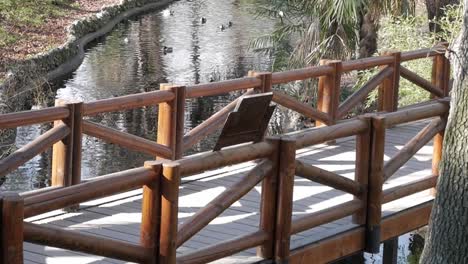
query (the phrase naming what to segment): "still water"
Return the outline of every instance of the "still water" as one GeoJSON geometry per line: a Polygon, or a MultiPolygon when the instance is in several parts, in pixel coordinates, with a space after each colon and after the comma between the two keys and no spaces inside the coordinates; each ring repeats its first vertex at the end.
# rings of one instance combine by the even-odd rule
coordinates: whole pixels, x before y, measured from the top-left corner
{"type": "MultiPolygon", "coordinates": [[[[83,63],[59,88],[56,93],[56,98],[84,102],[124,95],[157,90],[160,83],[171,83],[185,85],[229,79],[245,76],[249,70],[265,71],[271,68],[272,58],[255,53],[249,49],[249,42],[256,37],[270,32],[274,25],[273,21],[256,18],[252,13],[253,6],[250,1],[233,0],[201,1],[189,1],[185,0],[176,2],[164,10],[155,11],[118,25],[109,35],[93,44],[87,52],[83,63]]],[[[85,136],[83,142],[82,178],[87,178],[110,173],[143,165],[143,161],[155,158],[131,151],[85,136]]],[[[91,118],[92,121],[152,140],[156,138],[157,111],[155,107],[148,107],[133,110],[106,114],[91,118]]],[[[8,176],[1,189],[15,191],[31,190],[49,185],[51,152],[49,151],[38,156],[8,176]]],[[[237,96],[239,94],[232,94],[222,96],[198,98],[186,102],[185,126],[186,132],[202,122],[237,96]]],[[[23,146],[51,127],[47,125],[40,125],[18,128],[15,148],[23,146]]],[[[284,110],[275,112],[271,128],[276,132],[281,132],[285,129],[296,128],[295,116],[284,110]]],[[[185,154],[212,149],[217,136],[213,135],[195,146],[185,154]]]]}

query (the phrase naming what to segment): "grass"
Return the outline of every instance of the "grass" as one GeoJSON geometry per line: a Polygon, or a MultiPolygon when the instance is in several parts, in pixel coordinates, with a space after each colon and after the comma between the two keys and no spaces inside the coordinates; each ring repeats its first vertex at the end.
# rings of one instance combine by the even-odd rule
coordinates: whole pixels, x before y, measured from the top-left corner
{"type": "Polygon", "coordinates": [[[0,27],[0,48],[5,46],[14,44],[22,39],[22,35],[16,29],[26,27],[33,30],[38,27],[45,24],[48,18],[57,17],[66,15],[66,8],[74,5],[73,0],[0,0],[0,20],[2,20],[0,27]]]}

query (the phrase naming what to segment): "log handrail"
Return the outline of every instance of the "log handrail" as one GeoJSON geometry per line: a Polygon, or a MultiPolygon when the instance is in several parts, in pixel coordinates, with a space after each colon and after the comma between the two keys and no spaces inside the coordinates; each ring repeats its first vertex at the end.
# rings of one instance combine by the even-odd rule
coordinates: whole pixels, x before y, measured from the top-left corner
{"type": "Polygon", "coordinates": [[[376,88],[383,82],[385,78],[387,78],[392,75],[394,71],[392,67],[387,67],[382,70],[376,75],[368,81],[357,91],[350,96],[339,106],[338,111],[337,117],[340,118],[342,117],[359,103],[363,101],[368,95],[368,94],[376,88]]]}
{"type": "Polygon", "coordinates": [[[363,203],[361,201],[353,200],[329,208],[312,213],[293,219],[291,229],[291,235],[296,234],[303,231],[340,219],[353,214],[364,207],[363,203]]]}
{"type": "Polygon", "coordinates": [[[357,70],[363,70],[379,66],[390,65],[393,61],[393,57],[391,56],[381,56],[377,57],[372,57],[354,60],[348,61],[343,63],[343,72],[347,72],[357,70]]]}
{"type": "Polygon", "coordinates": [[[170,158],[172,155],[172,150],[168,147],[147,139],[127,133],[119,131],[115,129],[103,126],[90,121],[84,120],[82,123],[83,133],[103,140],[112,143],[140,152],[154,156],[160,156],[164,158],[170,158]]]}
{"type": "Polygon", "coordinates": [[[264,160],[252,169],[247,175],[243,177],[232,186],[223,192],[206,205],[204,208],[200,210],[188,219],[179,227],[177,241],[177,246],[180,246],[207,225],[235,202],[237,201],[246,194],[260,182],[272,170],[273,166],[272,161],[264,160]]]}
{"type": "Polygon", "coordinates": [[[142,167],[96,177],[89,181],[68,187],[61,188],[44,193],[37,194],[24,199],[24,214],[26,218],[30,217],[76,204],[104,197],[139,188],[144,185],[156,179],[157,173],[153,170],[142,167]]]}
{"type": "Polygon", "coordinates": [[[444,115],[448,113],[449,107],[449,100],[443,99],[439,99],[421,106],[411,107],[406,108],[392,113],[386,113],[381,115],[385,117],[387,127],[390,127],[401,124],[411,122],[444,115]]]}
{"type": "Polygon", "coordinates": [[[436,56],[437,55],[443,54],[445,53],[447,49],[444,45],[444,43],[435,46],[431,48],[428,48],[411,51],[402,52],[401,59],[402,62],[419,59],[422,59],[436,56]]]}
{"type": "Polygon", "coordinates": [[[182,255],[177,258],[177,263],[182,264],[201,264],[206,263],[228,256],[235,254],[244,250],[250,248],[257,246],[261,244],[267,240],[269,236],[267,232],[263,231],[258,231],[250,234],[240,236],[227,241],[222,242],[215,245],[206,247],[196,251],[182,255]]]}
{"type": "Polygon", "coordinates": [[[67,136],[70,132],[70,128],[66,124],[61,124],[44,133],[40,136],[35,139],[31,142],[20,148],[10,155],[0,161],[0,177],[5,175],[16,169],[23,164],[33,158],[37,155],[43,152],[57,142],[61,140],[67,136]]]}
{"type": "Polygon", "coordinates": [[[424,146],[439,132],[445,128],[445,121],[440,118],[437,118],[433,120],[425,127],[414,137],[400,150],[384,165],[384,181],[388,180],[396,171],[408,161],[424,146]]]}
{"type": "Polygon", "coordinates": [[[443,97],[444,95],[444,91],[438,88],[430,82],[420,76],[416,73],[403,66],[400,66],[400,73],[402,77],[415,84],[424,89],[432,94],[437,96],[439,97],[443,97]]]}
{"type": "Polygon", "coordinates": [[[388,203],[401,198],[414,194],[418,192],[426,190],[436,186],[438,177],[435,175],[430,175],[419,180],[406,184],[397,186],[387,189],[383,191],[382,202],[383,204],[388,203]]]}
{"type": "Polygon", "coordinates": [[[242,78],[223,81],[195,85],[186,87],[186,98],[192,98],[217,95],[224,94],[235,91],[244,90],[256,87],[258,87],[262,84],[260,79],[256,77],[246,77],[242,78]]]}
{"type": "Polygon", "coordinates": [[[328,115],[304,103],[299,102],[299,101],[292,97],[279,91],[273,91],[273,101],[285,107],[295,111],[309,118],[327,123],[331,120],[328,115]]]}
{"type": "Polygon", "coordinates": [[[84,104],[83,109],[83,114],[86,116],[91,116],[102,113],[119,111],[131,109],[146,106],[154,106],[164,102],[170,101],[174,99],[175,97],[173,93],[169,91],[161,91],[157,91],[134,94],[111,98],[93,101],[84,104]]]}
{"type": "Polygon", "coordinates": [[[227,148],[220,151],[212,152],[208,152],[192,156],[179,160],[181,168],[181,176],[185,177],[208,170],[219,168],[230,165],[232,165],[254,160],[268,157],[274,150],[274,146],[267,142],[260,142],[262,143],[250,144],[232,148],[227,148]]]}
{"type": "Polygon", "coordinates": [[[286,135],[287,137],[292,138],[296,140],[296,145],[297,149],[298,149],[313,145],[318,144],[337,139],[355,135],[363,132],[369,129],[369,123],[364,120],[354,119],[356,120],[346,121],[330,126],[314,128],[305,130],[300,132],[294,132],[286,135]]]}
{"type": "Polygon", "coordinates": [[[151,255],[149,250],[137,245],[112,239],[97,236],[89,234],[85,234],[74,231],[64,230],[59,228],[24,222],[24,240],[27,242],[66,249],[76,251],[113,258],[134,262],[144,263],[148,261],[151,255]]]}
{"type": "Polygon", "coordinates": [[[322,65],[320,66],[308,67],[306,68],[291,70],[284,72],[276,72],[272,74],[272,84],[280,84],[299,80],[303,80],[311,78],[315,78],[327,75],[333,72],[333,67],[326,65],[322,65]]]}
{"type": "Polygon", "coordinates": [[[17,128],[15,127],[22,126],[31,125],[40,123],[51,122],[57,120],[64,119],[68,117],[70,113],[69,109],[63,106],[61,107],[52,107],[43,109],[11,113],[0,115],[0,129],[17,128]]]}
{"type": "Polygon", "coordinates": [[[358,196],[362,194],[364,188],[358,183],[354,181],[343,176],[337,174],[317,167],[312,165],[306,164],[296,159],[296,175],[305,178],[314,182],[328,186],[333,188],[339,190],[358,196]]]}

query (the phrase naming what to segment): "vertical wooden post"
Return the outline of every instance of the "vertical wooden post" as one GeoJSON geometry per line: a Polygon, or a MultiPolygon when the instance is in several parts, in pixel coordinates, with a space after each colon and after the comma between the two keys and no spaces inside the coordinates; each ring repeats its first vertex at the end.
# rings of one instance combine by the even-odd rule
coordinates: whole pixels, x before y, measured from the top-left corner
{"type": "Polygon", "coordinates": [[[279,150],[281,156],[279,164],[278,183],[278,207],[276,219],[275,246],[275,259],[277,263],[287,263],[290,251],[290,237],[293,203],[293,194],[295,171],[296,149],[296,143],[294,140],[281,138],[279,150]]]}
{"type": "Polygon", "coordinates": [[[255,76],[261,80],[262,82],[260,89],[259,89],[261,93],[267,93],[272,91],[272,73],[270,72],[259,72],[254,74],[256,75],[255,76]]]}
{"type": "Polygon", "coordinates": [[[178,86],[173,88],[177,90],[176,95],[177,95],[177,99],[176,122],[176,127],[175,148],[175,152],[174,159],[181,159],[183,156],[183,139],[185,132],[185,111],[186,91],[186,87],[184,86],[178,86]]]}
{"type": "Polygon", "coordinates": [[[178,87],[167,84],[161,84],[160,90],[169,90],[173,92],[175,96],[175,99],[171,101],[159,104],[158,123],[157,138],[157,142],[172,149],[173,153],[170,159],[175,160],[182,157],[182,144],[184,125],[185,87],[178,87]],[[178,103],[182,104],[178,108],[178,103]]]}
{"type": "Polygon", "coordinates": [[[381,217],[382,197],[382,193],[384,170],[385,133],[386,131],[385,118],[381,116],[374,116],[372,119],[371,152],[370,159],[370,171],[368,187],[367,213],[366,234],[366,252],[371,253],[378,253],[380,246],[380,229],[381,217]]]}
{"type": "Polygon", "coordinates": [[[72,164],[73,146],[74,118],[74,104],[66,104],[61,100],[56,100],[55,106],[61,106],[65,105],[70,109],[70,114],[68,118],[64,120],[54,122],[54,127],[64,122],[70,129],[70,134],[66,137],[53,145],[52,168],[52,186],[70,186],[72,183],[72,164]]]}
{"type": "Polygon", "coordinates": [[[71,185],[75,185],[81,183],[81,171],[82,149],[82,138],[83,134],[82,132],[83,110],[83,102],[79,102],[74,104],[73,130],[73,141],[72,168],[71,185]]]}
{"type": "MultiPolygon", "coordinates": [[[[359,183],[362,187],[363,193],[359,197],[355,195],[354,200],[360,200],[363,204],[367,205],[367,201],[368,189],[367,191],[370,164],[371,128],[372,130],[371,119],[371,115],[365,115],[357,118],[367,121],[369,125],[366,131],[356,135],[356,154],[355,177],[355,181],[359,183]]],[[[353,215],[353,223],[360,225],[366,225],[366,206],[363,209],[353,215]]]]}
{"type": "Polygon", "coordinates": [[[163,173],[161,181],[161,220],[160,243],[160,253],[159,264],[176,264],[176,258],[178,219],[178,200],[180,180],[180,165],[175,162],[163,165],[163,173]]]}
{"type": "Polygon", "coordinates": [[[392,75],[384,80],[382,84],[379,88],[378,109],[380,111],[392,112],[397,111],[398,107],[398,100],[399,88],[400,76],[401,56],[401,52],[387,52],[383,55],[389,56],[393,56],[394,60],[390,65],[383,67],[391,67],[395,70],[392,75]]]}
{"type": "Polygon", "coordinates": [[[318,100],[317,104],[318,110],[328,114],[330,118],[330,121],[327,125],[319,121],[316,121],[316,126],[331,125],[336,124],[336,115],[338,110],[340,97],[340,92],[342,69],[342,61],[335,61],[321,60],[320,63],[322,65],[328,65],[333,67],[334,71],[330,74],[319,78],[318,89],[318,100]]]}
{"type": "MultiPolygon", "coordinates": [[[[443,91],[443,96],[445,97],[449,95],[450,68],[450,62],[445,56],[445,54],[439,54],[434,57],[432,75],[432,83],[437,87],[443,91]]],[[[442,154],[444,134],[444,130],[435,135],[433,139],[433,146],[432,169],[432,175],[439,175],[439,170],[440,162],[442,158],[442,154]]],[[[436,188],[432,188],[430,192],[435,196],[436,192],[436,188]]],[[[446,43],[439,44],[446,47],[449,45],[446,43]]],[[[447,114],[442,117],[447,119],[447,114]]]]}
{"type": "Polygon", "coordinates": [[[142,221],[140,231],[140,243],[143,247],[152,249],[153,251],[152,259],[147,263],[156,264],[159,262],[159,254],[160,246],[159,248],[160,231],[161,209],[161,194],[160,189],[161,183],[162,164],[156,160],[152,162],[145,162],[145,167],[154,171],[157,175],[155,179],[150,183],[144,186],[143,187],[142,210],[142,221]]]}
{"type": "Polygon", "coordinates": [[[1,254],[0,263],[9,264],[23,264],[23,219],[24,209],[23,211],[24,204],[23,200],[17,193],[3,192],[0,197],[1,212],[2,214],[0,227],[1,229],[1,254]]]}
{"type": "Polygon", "coordinates": [[[397,264],[398,256],[398,237],[396,237],[385,241],[384,240],[383,259],[383,264],[397,264]]]}
{"type": "MultiPolygon", "coordinates": [[[[449,94],[450,70],[450,62],[445,55],[445,53],[435,55],[433,60],[432,79],[432,84],[433,84],[437,87],[443,91],[444,97],[448,96],[449,94]]],[[[448,48],[448,43],[439,43],[438,45],[443,47],[448,48]]]]}
{"type": "Polygon", "coordinates": [[[260,229],[267,232],[271,237],[262,245],[257,248],[257,255],[265,259],[274,259],[275,237],[275,231],[276,217],[278,208],[277,207],[278,187],[280,154],[279,150],[280,144],[280,138],[268,138],[267,141],[275,146],[275,150],[269,158],[273,164],[273,168],[270,174],[265,177],[262,183],[260,214],[260,229]]]}

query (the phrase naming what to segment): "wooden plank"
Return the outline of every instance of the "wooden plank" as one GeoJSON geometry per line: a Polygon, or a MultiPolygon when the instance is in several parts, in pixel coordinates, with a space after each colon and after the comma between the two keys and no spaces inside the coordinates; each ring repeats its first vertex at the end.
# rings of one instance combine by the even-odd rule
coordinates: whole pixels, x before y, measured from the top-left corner
{"type": "Polygon", "coordinates": [[[261,94],[244,96],[240,98],[235,108],[228,116],[218,139],[213,149],[215,152],[225,147],[251,142],[256,143],[262,141],[269,122],[275,108],[275,106],[270,104],[273,94],[271,93],[263,93],[261,94]]]}
{"type": "MultiPolygon", "coordinates": [[[[234,110],[238,102],[242,96],[241,96],[230,103],[204,121],[202,123],[191,130],[184,136],[183,141],[183,148],[185,151],[201,140],[209,135],[213,133],[223,125],[229,113],[234,110]]],[[[254,90],[250,90],[243,94],[244,95],[254,94],[255,92],[254,90]]]]}

